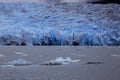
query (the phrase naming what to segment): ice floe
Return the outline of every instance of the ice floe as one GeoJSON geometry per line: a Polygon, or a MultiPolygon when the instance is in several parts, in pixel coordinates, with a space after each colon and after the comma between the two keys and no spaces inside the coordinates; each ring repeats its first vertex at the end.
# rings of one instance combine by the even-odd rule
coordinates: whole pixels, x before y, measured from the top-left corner
{"type": "Polygon", "coordinates": [[[32,65],[32,62],[24,60],[25,59],[16,59],[18,60],[13,60],[6,63],[6,65],[10,65],[19,66],[23,66],[32,65]]]}
{"type": "Polygon", "coordinates": [[[75,60],[73,60],[69,57],[64,58],[62,57],[58,57],[54,60],[52,60],[44,62],[43,65],[57,65],[70,64],[75,62],[79,62],[80,60],[81,59],[75,60]]]}
{"type": "Polygon", "coordinates": [[[22,52],[14,52],[15,54],[23,56],[28,56],[28,55],[22,52]]]}
{"type": "Polygon", "coordinates": [[[0,54],[0,57],[4,57],[6,55],[0,54]]]}
{"type": "Polygon", "coordinates": [[[5,67],[9,67],[14,68],[16,66],[12,65],[1,65],[0,67],[7,68],[5,67]]]}
{"type": "Polygon", "coordinates": [[[120,54],[113,54],[110,56],[120,58],[120,54]]]}

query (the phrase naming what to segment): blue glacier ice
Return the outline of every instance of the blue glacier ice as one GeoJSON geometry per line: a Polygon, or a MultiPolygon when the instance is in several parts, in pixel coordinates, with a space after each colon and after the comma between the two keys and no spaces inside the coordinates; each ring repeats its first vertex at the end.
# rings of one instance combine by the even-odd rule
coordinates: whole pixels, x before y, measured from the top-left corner
{"type": "Polygon", "coordinates": [[[120,44],[120,14],[119,16],[120,10],[120,5],[114,4],[115,5],[111,4],[105,5],[101,4],[95,5],[97,4],[88,4],[68,3],[53,3],[42,2],[38,3],[0,3],[0,44],[3,45],[69,45],[90,46],[108,46],[106,45],[113,46],[119,46],[120,44]],[[111,12],[112,9],[112,14],[111,12]]]}

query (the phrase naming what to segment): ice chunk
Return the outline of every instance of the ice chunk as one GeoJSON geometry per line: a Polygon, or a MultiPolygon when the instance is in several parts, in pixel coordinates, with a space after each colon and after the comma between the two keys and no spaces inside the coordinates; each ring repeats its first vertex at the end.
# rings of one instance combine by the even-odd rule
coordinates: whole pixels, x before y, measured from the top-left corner
{"type": "Polygon", "coordinates": [[[80,60],[81,59],[75,60],[73,60],[69,57],[67,57],[66,60],[66,62],[79,62],[80,60]]]}
{"type": "Polygon", "coordinates": [[[9,67],[14,68],[16,66],[12,65],[1,65],[0,67],[4,67],[2,68],[9,67]]]}
{"type": "Polygon", "coordinates": [[[0,54],[0,57],[4,57],[6,55],[0,54]]]}
{"type": "Polygon", "coordinates": [[[44,62],[43,65],[58,65],[69,64],[75,62],[79,62],[81,60],[77,59],[79,60],[73,60],[69,57],[66,57],[65,59],[62,57],[58,57],[54,60],[52,60],[44,62]]]}
{"type": "Polygon", "coordinates": [[[28,56],[28,55],[22,52],[15,52],[15,54],[23,56],[28,56]]]}
{"type": "Polygon", "coordinates": [[[16,59],[18,60],[15,60],[7,62],[7,65],[11,65],[18,66],[23,66],[32,65],[32,62],[21,59],[16,59]]]}
{"type": "Polygon", "coordinates": [[[113,54],[110,56],[120,58],[120,54],[113,54]]]}

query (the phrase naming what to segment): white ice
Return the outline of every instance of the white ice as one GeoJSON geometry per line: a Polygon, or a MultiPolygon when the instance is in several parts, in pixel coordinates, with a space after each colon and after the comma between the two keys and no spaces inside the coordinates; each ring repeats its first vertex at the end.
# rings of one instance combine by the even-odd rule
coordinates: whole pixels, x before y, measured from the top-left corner
{"type": "Polygon", "coordinates": [[[28,55],[22,52],[14,52],[15,54],[23,56],[28,56],[28,55]]]}
{"type": "Polygon", "coordinates": [[[73,60],[69,57],[64,58],[62,57],[58,57],[54,60],[52,60],[44,62],[44,64],[50,65],[48,64],[53,65],[59,64],[58,65],[66,64],[70,64],[75,62],[79,62],[80,60],[81,59],[75,60],[73,60]]]}
{"type": "Polygon", "coordinates": [[[9,67],[14,68],[16,66],[12,65],[1,65],[0,67],[4,68],[9,67]]]}
{"type": "Polygon", "coordinates": [[[0,54],[0,57],[4,57],[6,55],[0,54]]]}
{"type": "Polygon", "coordinates": [[[25,59],[19,59],[11,61],[10,61],[5,64],[8,65],[13,65],[18,66],[27,65],[31,65],[32,63],[32,62],[24,60],[25,59]]]}

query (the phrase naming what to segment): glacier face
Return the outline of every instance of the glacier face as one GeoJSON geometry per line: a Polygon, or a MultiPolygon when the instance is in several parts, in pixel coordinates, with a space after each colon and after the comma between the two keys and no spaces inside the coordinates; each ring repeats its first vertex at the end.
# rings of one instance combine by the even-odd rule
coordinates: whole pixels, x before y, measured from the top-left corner
{"type": "Polygon", "coordinates": [[[120,14],[119,16],[120,10],[120,5],[114,4],[105,4],[107,5],[99,4],[83,4],[61,3],[53,3],[41,2],[39,3],[0,3],[0,44],[3,45],[71,45],[90,46],[101,46],[105,45],[116,46],[120,45],[120,14]]]}

